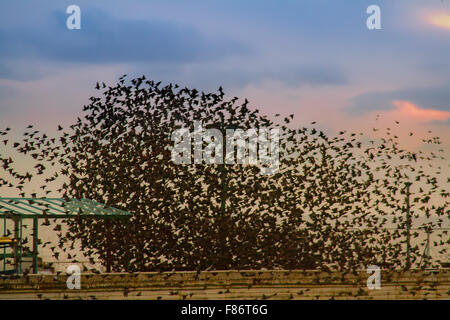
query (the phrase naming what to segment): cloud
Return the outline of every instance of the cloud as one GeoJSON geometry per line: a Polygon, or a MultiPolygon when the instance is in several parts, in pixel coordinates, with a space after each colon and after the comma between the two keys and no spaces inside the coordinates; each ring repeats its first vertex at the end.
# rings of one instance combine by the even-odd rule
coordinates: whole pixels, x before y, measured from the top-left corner
{"type": "Polygon", "coordinates": [[[444,121],[450,119],[450,111],[445,111],[430,109],[424,109],[408,101],[393,101],[393,104],[403,117],[414,118],[420,120],[424,122],[439,121],[439,122],[444,121]]]}
{"type": "Polygon", "coordinates": [[[414,104],[422,106],[425,109],[433,109],[446,111],[450,111],[450,83],[445,85],[436,87],[414,88],[408,88],[394,91],[376,92],[370,92],[354,97],[347,109],[347,113],[355,115],[361,115],[372,111],[381,110],[392,110],[394,106],[391,101],[410,101],[414,104]]]}
{"type": "Polygon", "coordinates": [[[282,79],[285,83],[291,86],[308,85],[343,85],[349,83],[346,74],[337,68],[330,66],[321,65],[311,66],[301,66],[292,66],[288,69],[286,68],[277,70],[269,71],[266,76],[266,80],[278,80],[282,79]]]}
{"type": "Polygon", "coordinates": [[[441,28],[450,30],[450,15],[449,13],[445,13],[439,12],[441,13],[434,13],[428,16],[428,23],[434,26],[441,28]]]}
{"type": "Polygon", "coordinates": [[[262,85],[267,82],[278,82],[289,88],[333,86],[340,86],[348,84],[348,78],[346,73],[339,68],[330,65],[312,64],[309,65],[300,61],[289,63],[282,61],[271,61],[270,65],[265,59],[257,60],[256,58],[252,60],[246,56],[227,59],[218,63],[216,61],[181,64],[157,63],[142,63],[131,66],[128,74],[132,76],[139,76],[144,74],[151,78],[161,80],[165,82],[174,82],[185,86],[199,88],[206,91],[215,90],[220,86],[224,87],[226,91],[236,89],[240,89],[250,84],[257,85],[262,85]]]}
{"type": "Polygon", "coordinates": [[[16,26],[0,28],[0,73],[0,77],[5,78],[21,79],[25,75],[14,71],[18,65],[37,64],[42,60],[58,63],[106,64],[121,63],[165,63],[178,64],[216,60],[229,55],[247,53],[246,45],[230,39],[210,37],[203,34],[195,28],[177,23],[154,20],[121,20],[109,15],[105,12],[95,9],[86,8],[82,12],[82,23],[81,30],[68,30],[65,26],[67,15],[60,11],[54,11],[47,19],[31,22],[29,27],[16,26]],[[20,59],[20,64],[14,62],[20,59]]]}
{"type": "Polygon", "coordinates": [[[89,97],[100,93],[94,89],[96,81],[104,81],[109,84],[114,83],[117,79],[118,75],[124,74],[125,66],[109,65],[105,65],[97,66],[87,65],[79,68],[71,68],[63,70],[55,71],[38,80],[30,81],[0,80],[0,127],[6,125],[13,125],[19,128],[29,122],[45,124],[53,130],[55,127],[55,123],[72,123],[76,116],[79,116],[83,105],[89,102],[89,97]]]}

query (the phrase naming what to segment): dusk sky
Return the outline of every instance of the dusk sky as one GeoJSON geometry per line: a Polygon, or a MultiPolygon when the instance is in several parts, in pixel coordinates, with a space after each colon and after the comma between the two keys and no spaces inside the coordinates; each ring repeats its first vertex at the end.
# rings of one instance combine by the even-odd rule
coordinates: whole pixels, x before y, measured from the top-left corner
{"type": "Polygon", "coordinates": [[[91,96],[99,94],[94,88],[98,80],[112,86],[123,73],[130,77],[145,76],[156,81],[175,83],[202,91],[215,91],[221,85],[230,99],[235,96],[250,100],[250,106],[270,115],[277,113],[284,115],[295,114],[295,124],[301,126],[316,121],[318,126],[332,134],[341,130],[362,131],[371,136],[373,126],[394,128],[404,144],[414,148],[419,147],[420,139],[410,140],[409,131],[425,134],[430,130],[442,138],[447,159],[450,154],[450,0],[239,0],[159,0],[69,0],[17,0],[11,1],[1,0],[0,5],[0,129],[11,127],[21,133],[29,123],[44,132],[55,133],[58,123],[66,126],[74,123],[91,96]],[[381,30],[369,30],[366,25],[368,7],[374,3],[381,8],[381,30]],[[81,30],[68,30],[66,8],[77,4],[81,10],[81,30]]]}
{"type": "Polygon", "coordinates": [[[295,114],[296,124],[303,125],[315,120],[324,129],[334,132],[341,129],[362,130],[374,125],[376,114],[382,115],[377,125],[390,125],[396,120],[401,122],[404,133],[431,129],[448,143],[450,132],[450,2],[446,0],[351,1],[341,0],[268,1],[264,0],[190,1],[99,1],[0,1],[0,127],[11,126],[19,129],[32,122],[40,129],[55,130],[57,122],[67,125],[74,122],[91,95],[97,94],[94,88],[97,81],[113,85],[121,75],[137,76],[144,75],[157,81],[172,82],[206,91],[216,90],[221,85],[230,97],[248,98],[252,106],[266,113],[295,114]],[[381,7],[381,30],[370,30],[366,27],[367,7],[375,3],[381,7]],[[74,3],[81,8],[81,30],[68,30],[66,8],[74,3]]]}

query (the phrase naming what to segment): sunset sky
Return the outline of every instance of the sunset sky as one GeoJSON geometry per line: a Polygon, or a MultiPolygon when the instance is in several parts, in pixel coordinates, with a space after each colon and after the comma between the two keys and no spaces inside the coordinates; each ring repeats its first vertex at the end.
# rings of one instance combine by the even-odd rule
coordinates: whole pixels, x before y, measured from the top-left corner
{"type": "Polygon", "coordinates": [[[373,126],[376,115],[380,115],[379,125],[389,126],[397,119],[402,125],[400,132],[432,130],[446,141],[450,139],[450,0],[353,1],[341,0],[269,1],[265,0],[129,1],[0,1],[0,127],[11,126],[19,128],[34,122],[39,129],[54,130],[57,123],[71,124],[91,95],[96,94],[94,87],[97,80],[113,85],[120,75],[138,76],[143,74],[157,81],[172,82],[206,91],[216,90],[221,84],[229,95],[250,99],[251,105],[269,113],[294,113],[299,126],[316,120],[319,126],[331,132],[343,129],[360,130],[373,126]],[[382,30],[368,30],[366,26],[366,7],[377,3],[381,8],[382,30]],[[81,30],[67,30],[66,25],[66,9],[71,3],[81,7],[81,30]]]}
{"type": "Polygon", "coordinates": [[[331,134],[342,130],[372,132],[372,127],[392,127],[405,145],[416,148],[421,140],[416,138],[431,131],[442,138],[447,159],[450,154],[450,0],[297,0],[159,0],[57,0],[9,1],[1,0],[0,5],[0,130],[10,126],[20,132],[31,122],[39,130],[54,133],[59,123],[66,126],[74,123],[91,96],[98,94],[94,88],[97,81],[113,85],[121,75],[127,74],[131,77],[145,75],[153,80],[176,83],[203,91],[214,91],[221,85],[229,97],[248,98],[251,106],[269,114],[295,114],[295,124],[302,126],[316,120],[318,126],[331,134]],[[81,7],[81,30],[68,30],[66,26],[66,8],[73,3],[81,7]],[[367,30],[367,6],[380,5],[382,30],[367,30]],[[417,133],[411,138],[410,131],[417,133]]]}

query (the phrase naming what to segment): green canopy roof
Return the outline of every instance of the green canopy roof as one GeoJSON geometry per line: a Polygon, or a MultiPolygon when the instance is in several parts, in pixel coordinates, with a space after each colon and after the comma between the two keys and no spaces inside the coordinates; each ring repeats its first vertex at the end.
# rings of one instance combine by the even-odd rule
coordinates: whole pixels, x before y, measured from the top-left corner
{"type": "Polygon", "coordinates": [[[129,212],[105,205],[96,201],[87,199],[47,198],[0,198],[0,216],[19,215],[23,218],[43,218],[41,219],[67,218],[79,216],[88,217],[90,216],[99,218],[104,217],[128,217],[132,216],[129,212]]]}

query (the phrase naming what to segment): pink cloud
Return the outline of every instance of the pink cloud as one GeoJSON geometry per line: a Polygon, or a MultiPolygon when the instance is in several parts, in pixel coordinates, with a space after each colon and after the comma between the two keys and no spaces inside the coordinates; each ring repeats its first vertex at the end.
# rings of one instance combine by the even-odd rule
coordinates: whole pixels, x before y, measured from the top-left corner
{"type": "Polygon", "coordinates": [[[444,111],[432,109],[424,109],[408,101],[400,101],[398,100],[393,102],[393,104],[403,117],[413,118],[424,121],[428,122],[429,121],[445,121],[450,118],[450,111],[444,111]]]}
{"type": "Polygon", "coordinates": [[[427,20],[429,24],[433,25],[434,26],[450,30],[450,13],[444,13],[440,12],[438,13],[434,13],[429,15],[427,20]]]}

